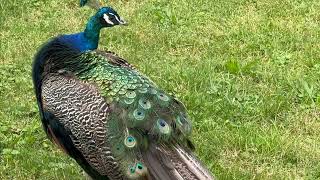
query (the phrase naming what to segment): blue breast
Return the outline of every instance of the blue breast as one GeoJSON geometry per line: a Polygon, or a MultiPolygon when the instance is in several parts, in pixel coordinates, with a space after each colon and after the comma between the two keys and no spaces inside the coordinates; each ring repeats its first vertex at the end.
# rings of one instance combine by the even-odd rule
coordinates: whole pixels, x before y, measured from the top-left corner
{"type": "Polygon", "coordinates": [[[60,40],[69,44],[74,48],[75,48],[82,52],[90,50],[94,50],[97,49],[98,45],[98,40],[94,40],[86,38],[85,33],[83,32],[80,33],[67,35],[63,35],[59,37],[59,41],[60,40]]]}

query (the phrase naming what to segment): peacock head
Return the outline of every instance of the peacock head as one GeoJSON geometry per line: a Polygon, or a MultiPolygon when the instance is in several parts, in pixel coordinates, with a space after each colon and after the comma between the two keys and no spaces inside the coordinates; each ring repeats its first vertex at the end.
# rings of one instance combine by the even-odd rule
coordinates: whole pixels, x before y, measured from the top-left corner
{"type": "Polygon", "coordinates": [[[102,26],[103,27],[112,27],[118,25],[127,25],[127,22],[122,19],[119,15],[113,8],[109,7],[103,7],[99,9],[95,16],[95,17],[99,19],[100,23],[102,26]]]}

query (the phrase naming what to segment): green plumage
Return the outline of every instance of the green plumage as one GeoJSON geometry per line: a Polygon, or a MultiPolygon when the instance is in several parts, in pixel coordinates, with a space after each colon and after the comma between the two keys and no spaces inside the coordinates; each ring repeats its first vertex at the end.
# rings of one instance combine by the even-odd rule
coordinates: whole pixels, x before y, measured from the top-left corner
{"type": "Polygon", "coordinates": [[[111,150],[118,162],[120,162],[122,171],[129,177],[135,178],[141,174],[146,173],[147,169],[142,159],[141,151],[147,150],[148,144],[156,142],[160,143],[169,144],[168,142],[176,142],[184,146],[187,144],[187,137],[191,132],[191,125],[188,119],[184,106],[177,100],[160,89],[148,78],[137,71],[125,61],[111,54],[106,54],[94,52],[87,52],[80,55],[76,60],[71,61],[72,65],[70,69],[66,68],[65,71],[71,71],[79,79],[84,82],[92,84],[98,87],[100,93],[111,107],[106,126],[108,134],[107,141],[112,145],[111,150]]]}
{"type": "Polygon", "coordinates": [[[130,66],[116,62],[108,61],[105,57],[94,52],[84,53],[79,59],[81,61],[86,62],[84,65],[86,67],[80,67],[80,70],[76,73],[79,78],[86,81],[94,81],[99,87],[104,96],[111,98],[119,99],[125,95],[129,98],[132,98],[130,94],[133,90],[139,90],[139,92],[142,92],[151,86],[154,86],[152,82],[145,77],[141,75],[130,66]],[[90,59],[90,62],[87,63],[87,59],[90,59]]]}

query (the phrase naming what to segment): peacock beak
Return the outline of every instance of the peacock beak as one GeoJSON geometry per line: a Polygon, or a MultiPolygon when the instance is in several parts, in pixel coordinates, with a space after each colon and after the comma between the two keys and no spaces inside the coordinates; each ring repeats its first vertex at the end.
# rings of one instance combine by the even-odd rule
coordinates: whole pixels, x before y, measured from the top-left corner
{"type": "Polygon", "coordinates": [[[120,25],[122,25],[127,26],[128,24],[126,21],[121,18],[120,17],[119,24],[120,25]]]}

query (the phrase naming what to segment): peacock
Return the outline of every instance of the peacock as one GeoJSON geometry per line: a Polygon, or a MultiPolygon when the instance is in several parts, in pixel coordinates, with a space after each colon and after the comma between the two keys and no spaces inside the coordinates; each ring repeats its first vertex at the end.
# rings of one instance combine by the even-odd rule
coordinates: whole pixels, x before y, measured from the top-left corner
{"type": "MultiPolygon", "coordinates": [[[[109,51],[105,52],[97,50],[100,30],[106,27],[112,27],[118,25],[125,25],[126,23],[112,7],[101,7],[89,20],[84,31],[79,33],[57,36],[42,46],[35,56],[32,71],[33,82],[41,119],[43,127],[49,139],[59,146],[63,151],[75,160],[92,179],[154,179],[158,180],[181,179],[213,179],[213,177],[193,153],[194,147],[189,138],[192,130],[192,126],[184,105],[174,97],[165,92],[147,77],[141,73],[124,59],[109,51]]],[[[96,10],[98,6],[93,6],[96,10]]]]}

